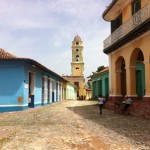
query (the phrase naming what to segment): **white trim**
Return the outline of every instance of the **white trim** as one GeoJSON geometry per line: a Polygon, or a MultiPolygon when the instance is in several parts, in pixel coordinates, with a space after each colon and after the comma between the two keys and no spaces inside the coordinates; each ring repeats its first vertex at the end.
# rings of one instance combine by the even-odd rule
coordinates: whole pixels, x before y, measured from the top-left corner
{"type": "Polygon", "coordinates": [[[143,97],[150,97],[150,95],[146,95],[143,97]]]}
{"type": "Polygon", "coordinates": [[[0,105],[0,107],[8,107],[21,106],[28,106],[28,104],[19,104],[17,105],[0,105]]]}
{"type": "Polygon", "coordinates": [[[150,63],[150,60],[145,60],[144,63],[150,63]]]}
{"type": "Polygon", "coordinates": [[[47,78],[48,78],[46,75],[42,75],[42,77],[47,78]]]}
{"type": "MultiPolygon", "coordinates": [[[[9,107],[22,106],[28,106],[28,104],[19,104],[17,105],[0,105],[0,107],[9,107]]],[[[36,102],[38,103],[34,103],[34,105],[39,104],[41,104],[41,102],[36,102]]],[[[44,103],[47,104],[47,102],[44,103]]]]}
{"type": "Polygon", "coordinates": [[[34,105],[37,104],[41,104],[41,102],[36,102],[38,103],[34,103],[34,105]]]}
{"type": "Polygon", "coordinates": [[[54,81],[56,81],[54,79],[50,78],[49,79],[49,80],[54,81]]]}
{"type": "Polygon", "coordinates": [[[42,75],[42,103],[48,102],[48,82],[49,78],[48,77],[44,75],[43,77],[42,75]],[[43,79],[44,79],[44,80],[43,81],[43,79]],[[43,88],[44,88],[44,89],[43,90],[43,88]]]}

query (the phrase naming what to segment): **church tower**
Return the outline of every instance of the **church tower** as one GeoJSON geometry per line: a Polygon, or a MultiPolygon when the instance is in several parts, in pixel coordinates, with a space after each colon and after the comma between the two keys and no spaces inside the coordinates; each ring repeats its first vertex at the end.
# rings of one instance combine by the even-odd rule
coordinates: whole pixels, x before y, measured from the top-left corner
{"type": "Polygon", "coordinates": [[[81,39],[77,34],[72,42],[72,62],[71,64],[72,76],[84,76],[83,71],[84,73],[84,69],[83,54],[83,43],[81,39]]]}
{"type": "Polygon", "coordinates": [[[77,34],[74,38],[74,40],[72,42],[72,54],[71,71],[71,76],[63,76],[63,77],[76,87],[77,92],[77,96],[75,96],[79,99],[85,99],[86,92],[85,81],[84,74],[84,70],[83,53],[83,43],[81,39],[77,34]]]}

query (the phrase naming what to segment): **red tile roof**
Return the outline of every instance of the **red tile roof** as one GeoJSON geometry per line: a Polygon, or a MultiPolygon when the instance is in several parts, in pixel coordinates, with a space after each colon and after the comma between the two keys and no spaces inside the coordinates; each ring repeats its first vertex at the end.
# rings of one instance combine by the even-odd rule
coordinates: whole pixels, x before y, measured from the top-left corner
{"type": "Polygon", "coordinates": [[[104,69],[98,72],[98,74],[100,74],[104,72],[109,71],[109,67],[105,67],[104,69]]]}
{"type": "Polygon", "coordinates": [[[43,65],[36,61],[32,59],[28,58],[21,58],[9,53],[8,51],[7,53],[7,51],[0,48],[0,61],[10,61],[8,60],[15,61],[19,61],[17,62],[22,61],[23,61],[30,64],[31,65],[38,68],[46,71],[47,72],[51,73],[65,81],[67,80],[65,79],[56,73],[52,71],[43,65]]]}
{"type": "Polygon", "coordinates": [[[104,69],[98,72],[92,72],[94,73],[87,78],[90,78],[99,74],[101,74],[105,72],[109,72],[109,67],[105,67],[104,69]]]}
{"type": "Polygon", "coordinates": [[[14,58],[18,58],[16,56],[9,53],[5,50],[1,49],[0,50],[0,59],[5,59],[14,58]]]}

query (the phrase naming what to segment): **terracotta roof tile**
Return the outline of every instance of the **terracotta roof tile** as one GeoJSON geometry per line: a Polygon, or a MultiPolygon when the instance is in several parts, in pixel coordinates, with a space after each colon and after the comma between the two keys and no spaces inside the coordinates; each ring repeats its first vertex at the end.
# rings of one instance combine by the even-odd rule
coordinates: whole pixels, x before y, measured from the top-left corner
{"type": "Polygon", "coordinates": [[[88,77],[90,78],[96,75],[101,74],[108,71],[109,73],[109,67],[105,67],[104,69],[98,72],[93,72],[93,74],[88,77]]]}
{"type": "Polygon", "coordinates": [[[38,68],[46,71],[47,72],[51,73],[60,78],[61,78],[61,79],[66,81],[66,80],[56,73],[52,71],[43,65],[36,61],[32,59],[28,58],[21,58],[9,53],[8,51],[7,53],[7,51],[0,48],[0,61],[10,61],[8,60],[15,61],[23,61],[32,65],[33,66],[37,67],[38,68]]]}
{"type": "Polygon", "coordinates": [[[104,69],[98,72],[98,73],[102,73],[108,71],[109,71],[109,67],[105,67],[104,69]]]}
{"type": "Polygon", "coordinates": [[[16,56],[9,53],[5,50],[1,49],[0,50],[0,59],[7,59],[12,58],[10,59],[14,58],[18,58],[16,56]]]}
{"type": "Polygon", "coordinates": [[[79,35],[76,35],[73,41],[74,42],[82,42],[82,41],[79,35]]]}

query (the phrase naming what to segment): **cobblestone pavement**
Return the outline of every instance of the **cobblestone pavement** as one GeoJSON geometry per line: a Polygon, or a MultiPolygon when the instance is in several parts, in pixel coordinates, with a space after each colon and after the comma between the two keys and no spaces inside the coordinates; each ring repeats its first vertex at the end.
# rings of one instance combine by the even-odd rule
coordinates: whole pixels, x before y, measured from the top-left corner
{"type": "Polygon", "coordinates": [[[103,115],[99,115],[99,109],[96,101],[79,101],[71,100],[67,101],[59,102],[54,104],[25,111],[12,113],[6,113],[0,114],[0,149],[3,150],[150,150],[150,121],[132,117],[131,116],[117,115],[110,111],[103,109],[103,115]]]}

